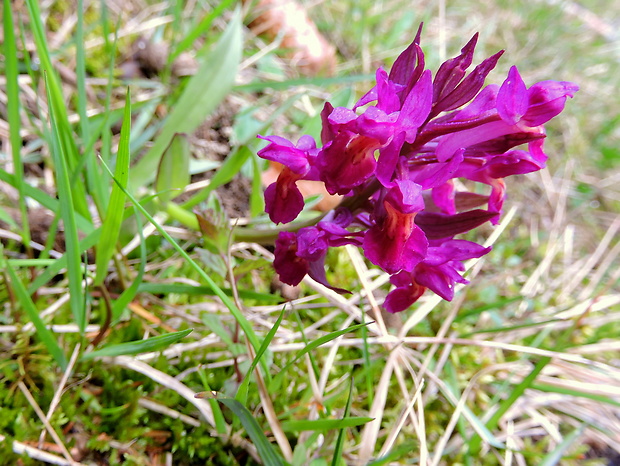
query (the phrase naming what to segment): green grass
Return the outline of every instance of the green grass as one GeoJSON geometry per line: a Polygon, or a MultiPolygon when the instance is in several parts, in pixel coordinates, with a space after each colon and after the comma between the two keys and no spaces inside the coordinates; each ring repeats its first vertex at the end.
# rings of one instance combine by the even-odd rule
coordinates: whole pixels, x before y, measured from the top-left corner
{"type": "MultiPolygon", "coordinates": [[[[484,5],[467,0],[448,3],[444,15],[435,2],[371,1],[304,2],[311,17],[338,53],[337,74],[330,77],[303,77],[277,42],[273,48],[246,28],[254,12],[233,2],[135,2],[120,12],[103,2],[4,0],[0,74],[0,230],[2,241],[0,264],[0,447],[7,463],[35,464],[72,459],[87,464],[351,464],[529,464],[602,465],[619,454],[617,418],[620,414],[617,359],[620,330],[620,197],[619,94],[620,57],[614,27],[620,8],[612,4],[500,1],[484,5]],[[297,137],[320,130],[319,113],[326,99],[346,106],[369,87],[376,66],[388,67],[411,39],[420,21],[425,21],[422,43],[428,68],[435,71],[443,59],[455,55],[474,32],[481,32],[475,62],[503,48],[507,51],[488,80],[498,82],[515,63],[528,84],[544,79],[571,80],[582,88],[563,113],[548,126],[548,168],[540,173],[509,180],[504,222],[468,235],[481,243],[491,237],[493,252],[470,267],[468,284],[450,304],[429,296],[397,317],[373,313],[390,286],[354,249],[342,248],[328,256],[330,280],[354,292],[343,298],[309,280],[289,306],[272,283],[270,243],[276,235],[263,211],[259,133],[297,137]],[[133,43],[142,34],[165,56],[159,69],[146,76],[127,76],[121,71],[137,60],[133,43]],[[177,76],[175,59],[193,60],[193,76],[177,76]],[[237,219],[230,203],[249,214],[237,219]],[[32,400],[47,416],[45,427],[32,400]],[[191,176],[190,190],[178,198],[191,176]]],[[[317,214],[309,212],[299,220],[313,222],[317,214]]]]}

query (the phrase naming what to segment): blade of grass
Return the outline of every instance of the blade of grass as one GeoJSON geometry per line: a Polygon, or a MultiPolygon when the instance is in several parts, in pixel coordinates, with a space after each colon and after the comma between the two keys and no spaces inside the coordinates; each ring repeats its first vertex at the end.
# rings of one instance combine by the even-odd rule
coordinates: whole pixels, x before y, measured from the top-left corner
{"type": "Polygon", "coordinates": [[[10,283],[20,305],[23,308],[34,325],[38,336],[57,363],[64,371],[67,366],[66,356],[57,342],[56,337],[46,326],[40,316],[32,299],[26,290],[23,284],[9,263],[4,258],[4,251],[0,242],[0,269],[6,269],[10,279],[10,283]]]}
{"type": "MultiPolygon", "coordinates": [[[[342,459],[342,454],[344,446],[345,428],[351,426],[342,424],[339,428],[340,429],[336,443],[332,460],[332,466],[337,466],[342,459]]],[[[347,419],[356,419],[354,418],[348,418],[350,411],[351,404],[353,395],[354,383],[352,372],[350,378],[350,383],[349,392],[343,415],[343,419],[340,421],[344,421],[347,419]]],[[[362,425],[374,419],[366,417],[367,418],[357,418],[360,419],[364,419],[364,422],[356,425],[362,425]]]]}
{"type": "Polygon", "coordinates": [[[180,55],[184,51],[188,49],[201,34],[208,30],[214,20],[220,16],[226,8],[233,4],[235,0],[223,0],[189,32],[187,36],[177,44],[176,48],[169,58],[169,61],[172,61],[180,55]]]}
{"type": "Polygon", "coordinates": [[[574,396],[577,397],[589,399],[599,402],[611,405],[616,407],[620,407],[620,402],[613,399],[607,396],[584,392],[579,390],[542,383],[532,383],[530,388],[550,393],[555,393],[574,396]]]}
{"type": "MultiPolygon", "coordinates": [[[[96,249],[97,253],[96,258],[96,274],[94,285],[97,286],[101,284],[107,275],[108,264],[114,253],[120,232],[124,213],[125,196],[122,190],[114,183],[112,190],[106,215],[102,223],[102,233],[96,249]]],[[[129,145],[131,126],[131,110],[130,91],[128,87],[126,94],[125,107],[125,112],[122,125],[115,169],[115,176],[119,181],[123,187],[127,186],[129,175],[130,156],[129,145]]]]}
{"type": "MultiPolygon", "coordinates": [[[[243,406],[240,402],[233,398],[223,396],[216,393],[209,394],[218,401],[230,409],[239,419],[257,449],[259,455],[266,466],[283,466],[284,462],[276,452],[264,433],[260,426],[249,410],[243,406]]],[[[204,394],[200,394],[196,397],[209,397],[204,394]]]]}
{"type": "MultiPolygon", "coordinates": [[[[217,297],[218,296],[239,324],[239,325],[257,354],[260,346],[257,338],[249,322],[232,301],[203,269],[200,265],[195,262],[187,253],[145,209],[115,178],[107,165],[102,161],[103,166],[132,203],[149,221],[170,244],[187,262],[210,287],[217,297]]],[[[265,362],[261,359],[261,366],[265,374],[268,374],[268,369],[265,362]]]]}
{"type": "MultiPolygon", "coordinates": [[[[84,41],[84,0],[77,0],[77,19],[75,35],[76,55],[76,68],[77,94],[77,108],[80,119],[80,128],[82,144],[85,144],[89,139],[89,123],[86,109],[87,105],[86,84],[85,58],[84,41]]],[[[83,156],[88,156],[88,154],[83,154],[83,156]]]]}
{"type": "Polygon", "coordinates": [[[143,340],[105,346],[100,349],[85,354],[81,356],[80,360],[84,361],[99,357],[112,357],[124,355],[132,355],[161,350],[180,340],[192,332],[193,329],[187,329],[182,331],[169,333],[146,339],[143,340]]]}
{"type": "MultiPolygon", "coordinates": [[[[54,103],[55,118],[54,133],[52,139],[56,138],[61,149],[66,167],[66,171],[75,176],[74,170],[80,158],[71,129],[59,79],[52,64],[47,44],[44,27],[41,20],[41,14],[37,0],[26,0],[30,19],[30,25],[38,55],[45,78],[48,103],[51,112],[51,104],[54,103]]],[[[77,212],[87,219],[91,219],[83,183],[75,183],[73,189],[72,204],[77,212]]]]}
{"type": "Polygon", "coordinates": [[[56,171],[56,184],[60,208],[60,216],[63,220],[66,252],[70,299],[70,307],[76,323],[82,333],[86,325],[86,309],[84,305],[84,296],[82,288],[82,272],[78,233],[75,219],[73,197],[73,188],[70,183],[65,154],[58,138],[59,134],[56,117],[57,106],[51,95],[46,78],[46,87],[48,99],[50,124],[52,136],[52,155],[56,171]]]}
{"type": "MultiPolygon", "coordinates": [[[[325,431],[339,429],[343,432],[345,428],[363,425],[373,420],[373,418],[367,417],[347,417],[348,413],[341,419],[327,419],[309,420],[287,421],[282,423],[283,430],[288,432],[311,431],[325,431]]],[[[338,452],[338,455],[334,454],[334,458],[339,457],[341,452],[338,452]]],[[[337,447],[335,451],[339,451],[337,447]]]]}
{"type": "MultiPolygon", "coordinates": [[[[207,400],[210,405],[213,412],[213,416],[216,429],[219,435],[228,435],[228,425],[225,419],[220,406],[215,399],[209,398],[207,400]]],[[[202,368],[199,367],[197,372],[206,391],[211,391],[205,372],[202,368]]]]}
{"type": "Polygon", "coordinates": [[[15,182],[19,197],[19,207],[21,218],[21,235],[24,246],[30,250],[30,230],[27,210],[23,166],[20,149],[22,145],[20,134],[21,125],[18,74],[17,46],[14,31],[13,18],[9,0],[4,0],[3,5],[4,15],[4,48],[7,102],[7,117],[9,125],[9,134],[15,182]]]}
{"type": "Polygon", "coordinates": [[[120,319],[122,313],[129,303],[136,295],[139,289],[142,284],[142,280],[146,269],[147,257],[146,242],[143,233],[143,228],[142,221],[135,208],[134,209],[134,217],[136,221],[137,230],[140,237],[140,261],[137,275],[136,276],[129,288],[125,289],[119,297],[114,303],[112,309],[112,326],[120,319]]]}
{"type": "Polygon", "coordinates": [[[235,399],[236,399],[245,406],[247,399],[248,388],[252,374],[261,358],[268,348],[276,333],[283,319],[285,313],[285,309],[283,309],[280,315],[264,339],[259,350],[254,358],[250,367],[245,375],[243,380],[238,389],[235,399]]]}
{"type": "Polygon", "coordinates": [[[241,19],[238,9],[234,16],[212,51],[204,57],[198,71],[189,81],[179,99],[174,105],[160,133],[156,138],[151,148],[132,169],[130,184],[132,191],[147,184],[153,180],[161,156],[176,133],[192,133],[228,94],[233,85],[242,54],[242,42],[241,19]]]}

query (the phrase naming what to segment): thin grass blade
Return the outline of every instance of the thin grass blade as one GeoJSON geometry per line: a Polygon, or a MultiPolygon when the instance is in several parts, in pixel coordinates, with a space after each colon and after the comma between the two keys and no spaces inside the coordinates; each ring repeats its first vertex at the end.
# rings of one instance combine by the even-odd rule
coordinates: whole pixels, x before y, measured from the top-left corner
{"type": "MultiPolygon", "coordinates": [[[[125,195],[121,189],[114,183],[112,190],[106,215],[102,223],[102,232],[99,241],[97,245],[95,285],[100,285],[106,277],[108,268],[108,264],[115,251],[121,228],[124,212],[125,195]]],[[[129,146],[131,126],[131,109],[130,92],[127,88],[125,104],[125,111],[121,130],[115,170],[115,177],[123,187],[127,186],[129,175],[130,155],[129,146]]]]}
{"type": "MultiPolygon", "coordinates": [[[[340,429],[336,443],[334,452],[332,460],[332,466],[337,466],[341,459],[344,446],[344,442],[345,432],[346,427],[351,427],[348,425],[340,425],[340,429]]],[[[353,398],[354,380],[351,373],[350,380],[350,384],[348,396],[342,421],[345,421],[349,416],[352,399],[353,398]]],[[[366,420],[361,424],[356,424],[359,425],[364,424],[374,419],[371,418],[358,418],[366,420]]]]}
{"type": "Polygon", "coordinates": [[[133,355],[142,353],[162,350],[175,343],[191,333],[193,329],[187,329],[182,331],[170,333],[142,340],[125,343],[106,346],[81,356],[81,361],[88,360],[99,357],[112,357],[124,355],[133,355]]]}
{"type": "MultiPolygon", "coordinates": [[[[257,450],[259,455],[266,466],[284,466],[284,462],[274,449],[272,444],[268,440],[260,426],[249,410],[243,406],[240,402],[233,398],[223,396],[213,392],[210,397],[212,397],[227,407],[238,417],[257,450]]],[[[201,394],[203,398],[205,394],[201,394]]]]}
{"type": "Polygon", "coordinates": [[[137,229],[140,239],[140,261],[137,274],[132,283],[119,297],[114,303],[112,307],[112,326],[120,319],[122,313],[129,303],[136,295],[142,283],[143,277],[146,269],[147,257],[146,242],[143,233],[143,228],[142,221],[135,208],[134,209],[134,218],[136,219],[137,229]]]}
{"type": "Polygon", "coordinates": [[[3,4],[4,14],[4,48],[7,104],[7,117],[9,125],[9,135],[15,180],[19,198],[19,207],[21,218],[21,234],[23,243],[28,249],[30,242],[30,230],[27,211],[23,166],[20,149],[22,145],[20,133],[21,126],[18,75],[17,45],[14,30],[13,17],[10,5],[10,0],[4,0],[3,4]]]}
{"type": "Polygon", "coordinates": [[[4,258],[4,254],[0,243],[0,268],[6,269],[10,280],[13,291],[14,291],[18,301],[34,325],[38,336],[57,363],[63,370],[67,368],[67,361],[64,353],[58,343],[55,336],[46,326],[40,316],[32,299],[26,290],[23,284],[9,263],[4,258]]]}
{"type": "MultiPolygon", "coordinates": [[[[238,389],[235,399],[236,399],[244,405],[246,405],[248,389],[251,377],[252,374],[262,357],[267,350],[277,331],[282,321],[285,314],[285,309],[283,309],[280,315],[264,339],[251,365],[238,389]]],[[[270,374],[266,374],[266,379],[270,374]]]]}
{"type": "Polygon", "coordinates": [[[82,269],[78,234],[75,217],[73,198],[73,188],[70,182],[66,158],[59,140],[59,132],[56,117],[57,106],[50,93],[50,88],[46,86],[48,97],[49,113],[52,138],[52,155],[56,171],[56,185],[60,211],[60,217],[63,221],[67,262],[67,271],[70,297],[69,302],[74,319],[82,333],[86,325],[86,310],[84,304],[84,295],[82,287],[83,273],[82,269]]]}
{"type": "Polygon", "coordinates": [[[360,426],[366,424],[374,419],[370,417],[344,417],[341,419],[329,419],[307,420],[287,421],[282,423],[283,430],[288,432],[311,431],[325,431],[339,429],[343,432],[345,428],[360,426]]]}
{"type": "MultiPolygon", "coordinates": [[[[41,20],[42,16],[37,0],[26,0],[30,19],[30,23],[37,52],[45,78],[48,105],[54,104],[55,120],[54,137],[61,149],[66,166],[66,171],[70,173],[70,177],[77,177],[75,170],[80,159],[74,136],[71,129],[59,79],[53,66],[47,44],[44,27],[41,20]]],[[[76,211],[90,221],[90,215],[83,183],[74,183],[72,201],[76,211]]]]}

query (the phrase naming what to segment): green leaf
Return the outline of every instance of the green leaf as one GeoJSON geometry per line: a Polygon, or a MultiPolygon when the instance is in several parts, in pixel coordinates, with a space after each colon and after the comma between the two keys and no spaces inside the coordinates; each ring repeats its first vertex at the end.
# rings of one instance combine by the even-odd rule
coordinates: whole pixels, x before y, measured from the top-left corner
{"type": "Polygon", "coordinates": [[[180,340],[192,332],[193,329],[187,329],[182,331],[170,333],[142,340],[125,343],[106,346],[92,352],[84,354],[81,358],[82,361],[100,357],[111,357],[123,355],[131,355],[161,350],[180,340]]]}
{"type": "Polygon", "coordinates": [[[73,191],[74,185],[71,184],[68,171],[67,158],[59,139],[60,131],[57,124],[56,114],[58,110],[58,102],[52,98],[51,91],[46,78],[46,86],[49,109],[49,114],[52,137],[52,155],[56,172],[56,184],[60,206],[60,213],[64,226],[67,263],[67,270],[69,285],[69,296],[70,307],[75,321],[82,333],[85,329],[86,323],[86,311],[82,286],[82,270],[78,234],[74,212],[73,191]]]}
{"type": "Polygon", "coordinates": [[[55,336],[46,326],[40,316],[32,299],[26,290],[23,284],[9,263],[5,261],[1,243],[0,244],[0,268],[4,268],[7,270],[12,288],[14,291],[18,302],[26,312],[29,318],[34,324],[38,336],[44,344],[49,352],[54,358],[59,366],[64,370],[67,366],[67,360],[62,350],[58,344],[55,336]]]}
{"type": "MultiPolygon", "coordinates": [[[[125,193],[114,183],[112,190],[106,214],[102,224],[102,232],[96,249],[97,253],[96,258],[96,277],[94,283],[96,286],[101,284],[107,275],[108,268],[108,264],[114,253],[120,232],[124,213],[125,193]]],[[[115,171],[115,176],[124,187],[127,185],[129,173],[130,157],[129,145],[131,126],[131,109],[130,92],[128,87],[126,95],[124,116],[121,131],[115,171]]]]}
{"type": "Polygon", "coordinates": [[[367,417],[346,417],[342,419],[329,419],[307,420],[287,421],[282,423],[282,428],[285,432],[298,431],[324,431],[338,429],[343,429],[363,425],[373,420],[373,418],[367,417]]]}
{"type": "Polygon", "coordinates": [[[228,397],[213,393],[212,397],[230,409],[238,417],[246,431],[250,437],[260,456],[266,466],[283,466],[284,462],[278,455],[269,441],[258,423],[249,410],[243,406],[240,402],[233,398],[228,397]]]}
{"type": "Polygon", "coordinates": [[[170,144],[163,154],[161,158],[156,177],[155,188],[160,200],[165,203],[171,200],[179,194],[190,182],[190,174],[189,170],[190,156],[190,148],[188,139],[186,134],[179,133],[174,135],[170,144]]]}
{"type": "Polygon", "coordinates": [[[238,9],[226,29],[212,51],[204,57],[198,71],[189,81],[178,101],[172,106],[172,110],[151,148],[132,169],[130,184],[132,191],[147,184],[154,179],[158,164],[161,157],[176,133],[192,133],[204,120],[222,101],[232,88],[241,58],[242,52],[242,41],[241,16],[238,9]]]}

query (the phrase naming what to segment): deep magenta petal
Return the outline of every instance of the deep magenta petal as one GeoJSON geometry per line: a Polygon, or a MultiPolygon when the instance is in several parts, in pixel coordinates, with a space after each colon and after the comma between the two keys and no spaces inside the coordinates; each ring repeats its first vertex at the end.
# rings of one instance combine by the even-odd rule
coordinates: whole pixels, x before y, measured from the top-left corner
{"type": "Polygon", "coordinates": [[[422,189],[420,185],[410,180],[396,180],[394,187],[391,188],[385,198],[385,202],[390,204],[393,207],[394,211],[400,214],[411,214],[419,212],[424,209],[424,200],[422,194],[422,189]]]}
{"type": "Polygon", "coordinates": [[[376,177],[383,186],[388,187],[393,186],[392,178],[393,178],[398,162],[401,149],[403,145],[406,133],[402,132],[395,136],[391,142],[385,147],[381,149],[375,173],[376,177]]]}
{"type": "Polygon", "coordinates": [[[450,302],[454,296],[454,289],[455,283],[468,283],[468,281],[461,277],[459,273],[447,264],[435,267],[431,267],[421,264],[416,271],[415,278],[416,282],[420,285],[430,289],[435,293],[450,302]]]}
{"type": "Polygon", "coordinates": [[[274,259],[273,265],[279,276],[280,280],[284,283],[294,286],[298,285],[304,277],[309,272],[309,265],[308,261],[297,256],[297,248],[296,235],[291,232],[280,232],[275,244],[274,259]]]}
{"type": "Polygon", "coordinates": [[[406,286],[396,288],[388,294],[383,304],[383,305],[387,312],[394,313],[401,312],[407,309],[417,301],[423,294],[426,288],[414,282],[406,286]]]}
{"type": "Polygon", "coordinates": [[[485,60],[481,63],[468,75],[461,82],[455,89],[435,103],[431,116],[437,115],[441,112],[449,111],[457,108],[465,104],[475,97],[483,86],[487,75],[493,70],[504,51],[500,51],[485,60]]]}
{"type": "Polygon", "coordinates": [[[325,255],[329,246],[325,232],[321,229],[317,227],[306,227],[299,230],[297,234],[297,255],[309,261],[314,261],[318,260],[325,255]]]}
{"type": "Polygon", "coordinates": [[[400,100],[397,94],[398,85],[389,79],[387,74],[383,68],[379,68],[376,72],[377,92],[377,108],[388,114],[398,111],[400,108],[400,100]]]}
{"type": "Polygon", "coordinates": [[[295,147],[293,143],[284,138],[277,136],[270,136],[264,137],[259,135],[258,137],[271,142],[266,147],[258,151],[258,155],[262,158],[283,164],[295,173],[302,175],[306,173],[310,168],[308,160],[308,152],[315,149],[316,145],[313,138],[309,136],[303,136],[299,142],[299,147],[295,147]]]}
{"type": "Polygon", "coordinates": [[[374,264],[380,267],[388,273],[393,274],[402,270],[410,271],[425,258],[428,242],[422,230],[416,227],[396,229],[395,231],[387,231],[379,227],[375,226],[366,233],[363,243],[363,249],[366,257],[374,264]]]}
{"type": "Polygon", "coordinates": [[[443,213],[452,215],[456,213],[455,198],[455,191],[453,182],[451,180],[431,190],[432,199],[434,203],[443,213]]]}
{"type": "Polygon", "coordinates": [[[497,97],[497,109],[499,114],[503,121],[510,125],[514,125],[518,123],[526,113],[528,109],[528,94],[526,86],[519,73],[516,67],[512,66],[509,71],[507,78],[500,88],[497,97]]]}
{"type": "Polygon", "coordinates": [[[327,191],[331,194],[347,195],[352,188],[361,184],[375,172],[376,162],[373,152],[381,146],[376,140],[363,136],[340,133],[335,139],[321,150],[317,158],[316,164],[319,170],[321,179],[325,184],[327,191]]]}
{"type": "Polygon", "coordinates": [[[576,84],[569,82],[545,81],[534,84],[528,90],[529,107],[524,117],[530,126],[540,126],[559,114],[563,110],[568,97],[572,98],[579,88],[576,84]]]}
{"type": "Polygon", "coordinates": [[[453,261],[462,261],[481,257],[491,251],[492,247],[485,247],[471,241],[454,239],[442,242],[440,246],[430,247],[424,263],[430,266],[438,266],[453,261]]]}
{"type": "Polygon", "coordinates": [[[406,132],[406,138],[407,142],[412,143],[416,138],[418,129],[426,120],[430,112],[432,104],[432,94],[433,90],[430,70],[426,70],[421,76],[419,80],[406,97],[403,104],[399,117],[398,122],[402,130],[406,132]]]}
{"type": "Polygon", "coordinates": [[[284,169],[276,182],[270,185],[265,191],[265,209],[273,223],[288,223],[294,220],[304,208],[304,201],[303,196],[295,184],[296,180],[286,176],[286,169],[284,169]]]}
{"type": "Polygon", "coordinates": [[[424,232],[429,239],[434,239],[451,238],[456,235],[469,231],[498,216],[497,212],[490,211],[479,209],[460,213],[453,215],[448,215],[440,213],[422,212],[416,215],[415,222],[424,232]]]}

